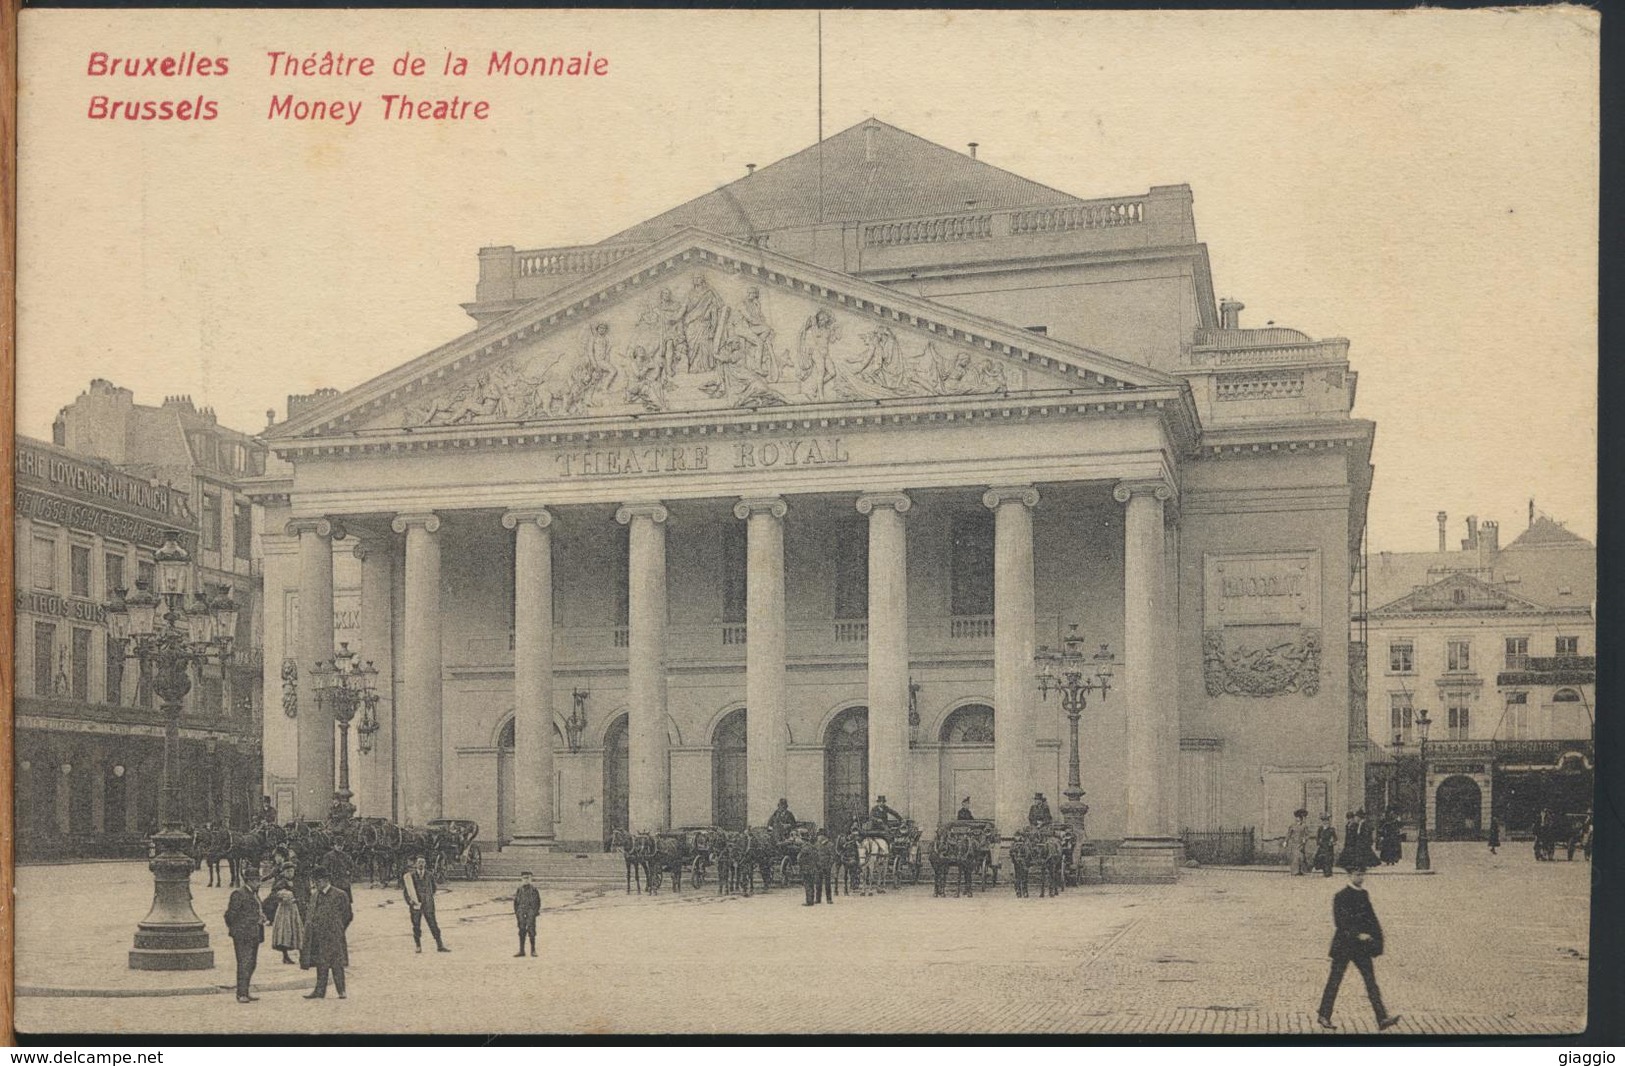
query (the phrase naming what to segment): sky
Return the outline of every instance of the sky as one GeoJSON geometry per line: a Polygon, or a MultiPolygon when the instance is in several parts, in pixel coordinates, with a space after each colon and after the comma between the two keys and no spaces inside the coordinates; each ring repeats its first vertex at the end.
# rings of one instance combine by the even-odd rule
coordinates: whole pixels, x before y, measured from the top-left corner
{"type": "MultiPolygon", "coordinates": [[[[355,386],[468,330],[479,247],[589,244],[814,143],[820,123],[816,12],[255,12],[25,10],[21,16],[18,432],[48,439],[53,415],[99,376],[133,389],[142,404],[185,393],[233,427],[254,432],[295,393],[355,386]],[[91,77],[94,51],[121,56],[227,56],[224,77],[91,77]],[[565,80],[485,76],[491,51],[607,57],[607,75],[565,80]],[[93,100],[214,100],[215,121],[114,123],[90,118],[93,100]],[[444,123],[380,119],[381,93],[487,100],[487,120],[444,123]],[[271,76],[269,51],[373,57],[374,77],[271,76]],[[363,101],[354,125],[269,119],[272,96],[363,101]],[[423,77],[394,77],[389,68],[404,53],[425,58],[423,77]],[[471,59],[468,77],[442,74],[447,51],[471,59]]],[[[1377,422],[1368,542],[1373,550],[1431,550],[1444,509],[1455,541],[1468,514],[1501,520],[1505,541],[1523,528],[1528,502],[1595,540],[1598,18],[1578,7],[1521,11],[1052,13],[827,12],[823,17],[823,129],[830,134],[874,116],[954,149],[976,140],[980,159],[1083,198],[1137,194],[1156,184],[1189,183],[1218,294],[1244,300],[1243,326],[1285,325],[1318,337],[1346,337],[1359,382],[1355,415],[1377,422]]]]}

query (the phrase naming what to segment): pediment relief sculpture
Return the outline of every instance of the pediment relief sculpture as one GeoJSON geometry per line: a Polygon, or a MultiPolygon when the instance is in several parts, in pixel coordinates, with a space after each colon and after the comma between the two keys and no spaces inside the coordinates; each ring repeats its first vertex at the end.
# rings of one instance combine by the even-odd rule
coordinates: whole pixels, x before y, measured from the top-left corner
{"type": "Polygon", "coordinates": [[[736,275],[697,269],[679,286],[667,286],[627,299],[582,324],[544,334],[513,355],[408,408],[396,424],[411,427],[533,421],[564,417],[767,407],[894,398],[1001,394],[1037,387],[1076,387],[1078,382],[1049,376],[1014,361],[926,332],[787,294],[736,275]]]}

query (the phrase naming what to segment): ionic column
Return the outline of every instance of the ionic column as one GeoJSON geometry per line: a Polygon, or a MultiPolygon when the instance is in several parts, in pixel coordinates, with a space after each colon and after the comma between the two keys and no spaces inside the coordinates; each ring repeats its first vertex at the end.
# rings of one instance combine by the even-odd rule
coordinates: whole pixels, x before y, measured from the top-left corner
{"type": "Polygon", "coordinates": [[[1168,836],[1162,825],[1162,738],[1166,735],[1165,708],[1161,705],[1165,690],[1159,677],[1173,666],[1164,643],[1160,608],[1165,589],[1164,503],[1172,497],[1172,489],[1162,480],[1117,483],[1113,498],[1126,505],[1124,571],[1125,598],[1123,698],[1127,701],[1126,804],[1125,817],[1126,837],[1156,839],[1168,836]]]}
{"type": "Polygon", "coordinates": [[[747,723],[747,819],[749,825],[765,825],[779,798],[786,796],[787,775],[785,658],[786,652],[783,522],[788,507],[780,497],[744,498],[733,507],[736,517],[747,522],[747,602],[746,687],[747,723]]]}
{"type": "Polygon", "coordinates": [[[1163,707],[1162,770],[1162,807],[1161,832],[1171,837],[1180,831],[1180,741],[1182,732],[1180,690],[1180,680],[1175,651],[1179,637],[1178,507],[1172,501],[1164,507],[1165,515],[1162,595],[1157,609],[1162,628],[1159,643],[1167,668],[1159,671],[1161,686],[1158,698],[1163,707]]]}
{"type": "Polygon", "coordinates": [[[889,803],[905,817],[912,817],[909,764],[909,663],[906,526],[903,516],[911,507],[911,500],[902,493],[877,493],[860,496],[855,504],[859,513],[869,516],[868,571],[868,764],[870,793],[887,795],[889,803]]]}
{"type": "Polygon", "coordinates": [[[994,691],[995,713],[994,776],[996,823],[1001,834],[1007,837],[1024,824],[1032,792],[1032,762],[1037,733],[1036,718],[1031,702],[1035,615],[1033,538],[1031,510],[1040,498],[1032,486],[993,487],[983,495],[983,503],[995,512],[994,639],[994,691]]]}
{"type": "Polygon", "coordinates": [[[378,699],[376,710],[379,729],[371,739],[371,752],[359,755],[359,718],[352,728],[357,737],[357,753],[351,767],[357,776],[358,814],[369,817],[387,817],[391,816],[394,785],[392,751],[394,741],[393,660],[394,570],[396,563],[396,546],[388,535],[369,538],[356,546],[353,553],[361,561],[360,657],[373,665],[377,672],[374,683],[378,699]]]}
{"type": "Polygon", "coordinates": [[[669,828],[670,801],[668,743],[666,724],[666,634],[667,600],[665,524],[669,510],[656,501],[623,505],[616,512],[616,521],[629,527],[629,638],[628,661],[629,743],[629,775],[628,818],[633,831],[669,828]]]}
{"type": "Polygon", "coordinates": [[[299,538],[299,576],[298,624],[294,639],[294,655],[298,672],[298,699],[296,781],[294,818],[301,820],[326,820],[333,799],[335,784],[335,723],[330,713],[319,706],[316,695],[314,666],[319,662],[333,658],[333,573],[332,540],[344,537],[343,530],[325,517],[291,519],[285,527],[287,534],[299,538]]]}
{"type": "Polygon", "coordinates": [[[514,845],[551,847],[554,840],[553,786],[554,781],[553,712],[551,513],[540,507],[507,512],[501,523],[515,532],[514,647],[514,768],[515,780],[514,845]]]}
{"type": "Polygon", "coordinates": [[[404,628],[402,701],[397,710],[397,769],[401,818],[406,824],[420,826],[442,816],[442,666],[441,622],[439,516],[431,512],[397,515],[391,527],[406,538],[405,551],[404,628]]]}

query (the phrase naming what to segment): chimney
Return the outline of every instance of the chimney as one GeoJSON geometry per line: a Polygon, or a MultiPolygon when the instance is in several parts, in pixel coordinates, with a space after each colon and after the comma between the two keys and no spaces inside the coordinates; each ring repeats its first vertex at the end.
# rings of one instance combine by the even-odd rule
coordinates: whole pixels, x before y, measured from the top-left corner
{"type": "Polygon", "coordinates": [[[1223,299],[1220,306],[1222,328],[1229,330],[1239,329],[1239,314],[1245,307],[1244,303],[1229,297],[1223,299]]]}
{"type": "Polygon", "coordinates": [[[1466,519],[1467,537],[1461,541],[1461,551],[1472,551],[1478,548],[1478,533],[1476,516],[1469,515],[1466,519]]]}
{"type": "Polygon", "coordinates": [[[1479,534],[1479,542],[1483,550],[1492,553],[1498,552],[1499,548],[1498,537],[1498,522],[1493,520],[1484,520],[1481,524],[1479,534]]]}
{"type": "Polygon", "coordinates": [[[1440,511],[1436,513],[1436,518],[1438,525],[1438,550],[1441,554],[1447,551],[1447,526],[1448,516],[1446,511],[1440,511]]]}
{"type": "Polygon", "coordinates": [[[756,164],[752,163],[747,163],[746,166],[747,172],[747,176],[754,173],[754,171],[756,168],[756,164]]]}
{"type": "Polygon", "coordinates": [[[1535,502],[1533,498],[1530,498],[1528,508],[1528,524],[1529,528],[1532,528],[1535,517],[1535,502]]]}
{"type": "Polygon", "coordinates": [[[864,126],[864,138],[865,162],[874,163],[877,158],[877,137],[880,130],[880,124],[872,119],[864,126]]]}
{"type": "Polygon", "coordinates": [[[977,157],[978,142],[968,142],[969,155],[974,161],[977,157]]]}

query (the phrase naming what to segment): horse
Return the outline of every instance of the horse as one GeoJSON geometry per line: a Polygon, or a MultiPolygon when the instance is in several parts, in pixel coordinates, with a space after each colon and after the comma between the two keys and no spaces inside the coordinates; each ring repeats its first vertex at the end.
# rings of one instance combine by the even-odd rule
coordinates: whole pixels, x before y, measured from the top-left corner
{"type": "Polygon", "coordinates": [[[652,878],[652,872],[647,869],[647,855],[642,849],[645,834],[635,835],[624,829],[616,828],[612,831],[605,850],[620,848],[626,867],[626,892],[631,895],[635,883],[639,894],[643,894],[645,881],[652,878]]]}
{"type": "Polygon", "coordinates": [[[861,895],[873,895],[878,887],[879,893],[884,894],[885,872],[891,850],[889,841],[883,837],[866,835],[858,840],[857,844],[861,875],[861,895]]]}
{"type": "Polygon", "coordinates": [[[206,887],[228,887],[221,873],[221,863],[225,863],[229,873],[230,887],[236,887],[239,882],[239,852],[235,847],[237,835],[227,829],[210,825],[193,832],[193,846],[194,870],[208,864],[208,882],[206,887]]]}
{"type": "Polygon", "coordinates": [[[672,877],[672,892],[680,892],[682,875],[685,861],[683,839],[680,835],[669,833],[648,834],[642,833],[636,836],[641,849],[646,855],[645,862],[650,894],[658,891],[663,881],[663,875],[669,872],[672,877]]]}
{"type": "Polygon", "coordinates": [[[1018,832],[1010,847],[1010,857],[1014,872],[1017,897],[1030,896],[1030,875],[1036,870],[1040,876],[1039,897],[1058,895],[1063,887],[1070,841],[1069,834],[1029,829],[1018,832]]]}
{"type": "Polygon", "coordinates": [[[748,831],[729,832],[718,854],[718,894],[742,891],[747,897],[752,894],[754,877],[753,852],[755,840],[748,831]]]}

